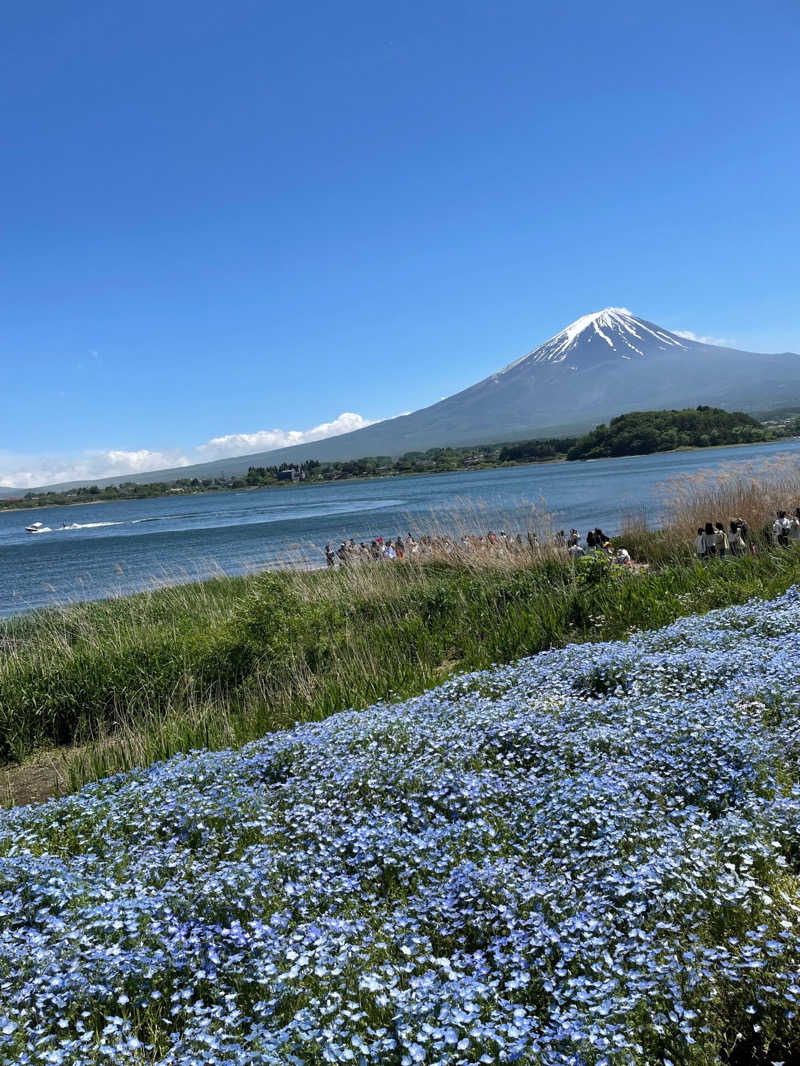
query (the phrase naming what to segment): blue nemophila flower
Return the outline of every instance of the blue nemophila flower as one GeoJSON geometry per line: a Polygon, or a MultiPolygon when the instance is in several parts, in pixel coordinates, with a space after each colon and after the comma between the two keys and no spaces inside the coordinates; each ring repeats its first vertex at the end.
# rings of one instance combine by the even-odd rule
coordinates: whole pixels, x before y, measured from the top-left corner
{"type": "Polygon", "coordinates": [[[650,1066],[654,1061],[709,1066],[740,1039],[774,1052],[796,1038],[799,1008],[800,724],[794,697],[800,678],[800,595],[794,590],[772,603],[754,602],[612,644],[570,647],[455,680],[412,701],[351,712],[273,736],[235,752],[197,753],[98,783],[65,800],[0,815],[0,1063],[128,1064],[442,1064],[522,1062],[539,1066],[650,1066]]]}

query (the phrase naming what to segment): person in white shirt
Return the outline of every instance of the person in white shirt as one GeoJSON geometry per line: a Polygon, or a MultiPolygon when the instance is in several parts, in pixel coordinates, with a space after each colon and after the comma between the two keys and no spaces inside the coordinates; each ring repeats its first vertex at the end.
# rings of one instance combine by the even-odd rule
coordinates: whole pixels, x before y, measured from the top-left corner
{"type": "Polygon", "coordinates": [[[790,522],[785,511],[776,511],[776,518],[772,528],[774,545],[784,547],[788,546],[789,542],[789,536],[790,522]]]}
{"type": "Polygon", "coordinates": [[[697,534],[694,540],[694,550],[697,557],[700,558],[704,557],[706,552],[705,547],[704,531],[702,527],[697,529],[697,534]]]}

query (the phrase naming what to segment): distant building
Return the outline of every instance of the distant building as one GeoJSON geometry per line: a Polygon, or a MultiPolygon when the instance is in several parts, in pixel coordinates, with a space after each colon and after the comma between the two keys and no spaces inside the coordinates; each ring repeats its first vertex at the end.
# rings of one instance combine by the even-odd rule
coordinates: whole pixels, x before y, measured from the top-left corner
{"type": "Polygon", "coordinates": [[[277,471],[277,479],[280,481],[287,481],[296,482],[304,479],[305,475],[304,471],[294,467],[293,467],[277,471]]]}

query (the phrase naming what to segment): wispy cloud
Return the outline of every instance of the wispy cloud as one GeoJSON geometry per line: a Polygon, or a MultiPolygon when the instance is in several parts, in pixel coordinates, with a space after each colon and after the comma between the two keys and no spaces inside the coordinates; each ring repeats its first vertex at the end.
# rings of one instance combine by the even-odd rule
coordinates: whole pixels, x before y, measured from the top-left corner
{"type": "Polygon", "coordinates": [[[706,335],[698,335],[694,332],[690,330],[674,330],[673,332],[680,337],[700,343],[721,346],[727,346],[732,343],[730,340],[706,335]]]}
{"type": "Polygon", "coordinates": [[[344,412],[333,420],[305,430],[272,429],[222,435],[186,449],[87,450],[78,454],[55,456],[0,452],[0,485],[29,489],[48,484],[116,477],[168,468],[177,468],[212,460],[311,442],[353,431],[371,425],[374,421],[352,412],[344,412]]]}

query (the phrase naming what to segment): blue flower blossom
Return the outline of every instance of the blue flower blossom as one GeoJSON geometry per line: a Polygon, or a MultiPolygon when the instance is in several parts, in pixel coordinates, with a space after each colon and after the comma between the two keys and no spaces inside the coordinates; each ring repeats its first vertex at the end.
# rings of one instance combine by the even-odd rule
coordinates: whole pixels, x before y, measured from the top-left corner
{"type": "Polygon", "coordinates": [[[73,1066],[350,1063],[448,1066],[522,1062],[539,1066],[709,1066],[740,1039],[780,1062],[796,1029],[800,996],[800,714],[800,592],[792,590],[774,602],[755,601],[614,643],[573,646],[461,677],[414,700],[340,714],[225,753],[199,752],[89,786],[74,797],[0,815],[0,1064],[73,1066]]]}

